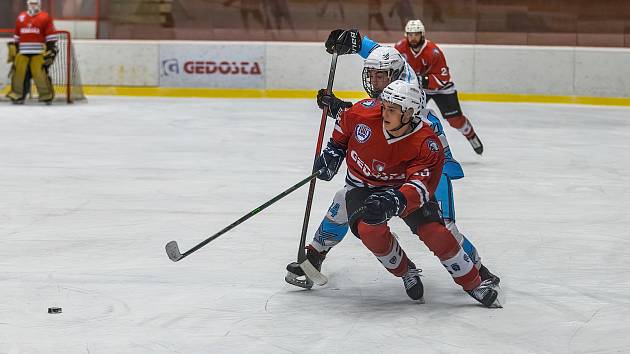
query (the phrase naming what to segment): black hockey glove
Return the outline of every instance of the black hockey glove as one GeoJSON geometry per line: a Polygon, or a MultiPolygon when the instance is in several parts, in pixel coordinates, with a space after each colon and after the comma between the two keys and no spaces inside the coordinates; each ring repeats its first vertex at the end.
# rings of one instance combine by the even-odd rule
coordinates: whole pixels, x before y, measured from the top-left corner
{"type": "Polygon", "coordinates": [[[331,31],[325,43],[326,50],[329,54],[333,54],[333,52],[337,52],[339,56],[340,55],[350,54],[354,54],[359,52],[361,48],[361,36],[358,30],[354,29],[348,30],[338,29],[331,31]]]}
{"type": "Polygon", "coordinates": [[[386,191],[373,193],[364,202],[365,209],[362,218],[365,223],[374,225],[386,222],[394,216],[400,215],[406,207],[407,203],[406,199],[402,193],[396,189],[391,189],[386,191]]]}
{"type": "Polygon", "coordinates": [[[330,181],[338,171],[347,151],[342,147],[338,145],[331,139],[328,143],[327,146],[315,162],[313,172],[320,171],[317,178],[326,181],[330,181]]]}
{"type": "Polygon", "coordinates": [[[328,111],[327,115],[333,119],[337,119],[341,111],[349,108],[353,106],[352,102],[347,102],[339,99],[332,93],[326,95],[326,89],[319,89],[317,96],[317,104],[321,110],[325,108],[323,107],[328,107],[328,111]]]}
{"type": "Polygon", "coordinates": [[[53,63],[57,55],[58,51],[58,50],[54,42],[47,42],[46,46],[47,48],[44,54],[44,66],[45,68],[49,68],[53,63]]]}

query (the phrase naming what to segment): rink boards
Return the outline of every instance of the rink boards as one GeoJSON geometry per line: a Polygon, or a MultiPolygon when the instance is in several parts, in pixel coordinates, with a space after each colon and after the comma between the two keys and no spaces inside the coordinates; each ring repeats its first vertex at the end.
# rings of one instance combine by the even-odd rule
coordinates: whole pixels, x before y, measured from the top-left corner
{"type": "MultiPolygon", "coordinates": [[[[165,41],[110,41],[76,40],[76,46],[82,80],[88,94],[108,94],[193,97],[308,97],[325,83],[331,59],[320,43],[165,41]]],[[[630,97],[630,50],[613,48],[470,45],[442,45],[456,86],[464,99],[511,101],[596,103],[603,104],[629,104],[625,98],[630,97]],[[607,101],[599,97],[622,98],[607,101]]],[[[362,61],[358,56],[344,56],[339,59],[334,88],[348,97],[360,97],[362,93],[361,73],[362,61]]],[[[0,65],[0,86],[5,83],[8,70],[7,65],[0,65]]],[[[6,45],[0,45],[0,59],[6,56],[6,45]]]]}

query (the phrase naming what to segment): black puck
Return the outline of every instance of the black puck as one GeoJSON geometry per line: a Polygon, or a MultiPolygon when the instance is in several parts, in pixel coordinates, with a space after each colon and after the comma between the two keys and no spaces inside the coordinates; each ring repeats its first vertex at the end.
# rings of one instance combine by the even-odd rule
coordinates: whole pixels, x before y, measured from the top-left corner
{"type": "Polygon", "coordinates": [[[62,308],[60,307],[49,307],[48,309],[48,313],[51,314],[57,314],[62,313],[62,308]]]}

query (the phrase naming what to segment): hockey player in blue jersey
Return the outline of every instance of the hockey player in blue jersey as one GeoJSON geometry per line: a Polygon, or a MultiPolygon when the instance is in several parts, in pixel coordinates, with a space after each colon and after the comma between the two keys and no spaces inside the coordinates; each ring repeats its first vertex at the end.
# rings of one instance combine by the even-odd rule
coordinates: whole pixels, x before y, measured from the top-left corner
{"type": "MultiPolygon", "coordinates": [[[[362,76],[364,89],[370,97],[377,98],[385,87],[392,81],[401,80],[420,86],[417,76],[411,67],[394,47],[382,46],[365,36],[361,37],[357,30],[333,30],[326,42],[326,49],[331,54],[336,47],[338,54],[358,54],[365,59],[362,76]]],[[[454,198],[451,181],[463,178],[464,174],[460,165],[452,156],[442,125],[434,113],[430,111],[425,115],[426,123],[430,125],[440,140],[444,148],[445,162],[440,181],[435,194],[442,211],[443,218],[447,227],[458,240],[463,249],[470,257],[479,271],[482,281],[489,279],[497,285],[501,280],[489,271],[482,263],[475,246],[459,231],[455,222],[454,198]]],[[[345,199],[346,189],[342,188],[335,194],[333,201],[307,249],[307,258],[316,269],[320,270],[327,253],[336,245],[342,241],[349,230],[345,199]]],[[[341,111],[351,107],[352,103],[342,101],[333,95],[326,95],[324,90],[319,90],[317,100],[319,107],[329,106],[329,117],[337,118],[341,111]]],[[[305,288],[311,288],[313,283],[304,273],[297,262],[293,262],[286,266],[287,272],[285,279],[288,283],[305,288]]]]}

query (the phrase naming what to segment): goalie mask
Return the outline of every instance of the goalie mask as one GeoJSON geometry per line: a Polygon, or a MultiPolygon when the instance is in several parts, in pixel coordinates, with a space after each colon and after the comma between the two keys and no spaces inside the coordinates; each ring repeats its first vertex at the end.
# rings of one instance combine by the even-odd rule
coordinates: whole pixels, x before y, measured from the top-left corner
{"type": "Polygon", "coordinates": [[[26,1],[27,7],[27,11],[30,16],[33,16],[39,13],[41,9],[41,0],[28,0],[26,1]]]}
{"type": "Polygon", "coordinates": [[[370,97],[377,98],[386,86],[392,82],[399,79],[405,67],[405,60],[394,47],[381,46],[372,50],[365,61],[362,75],[364,88],[370,97]]]}

